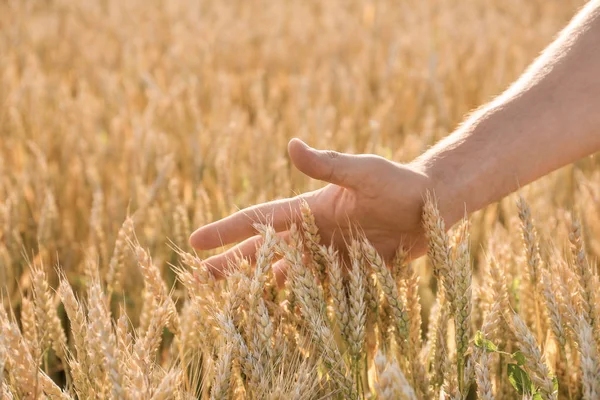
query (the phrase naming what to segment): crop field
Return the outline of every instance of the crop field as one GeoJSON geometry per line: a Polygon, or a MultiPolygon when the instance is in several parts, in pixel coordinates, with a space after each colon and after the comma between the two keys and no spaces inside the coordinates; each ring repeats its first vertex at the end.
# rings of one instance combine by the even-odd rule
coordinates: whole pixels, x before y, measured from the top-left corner
{"type": "Polygon", "coordinates": [[[410,261],[401,247],[389,264],[360,233],[346,242],[349,258],[339,256],[341,250],[320,241],[318,222],[307,204],[303,205],[301,223],[291,225],[285,241],[268,225],[255,225],[262,238],[255,262],[233,258],[228,279],[216,280],[201,260],[224,250],[194,252],[187,240],[193,230],[253,204],[291,196],[324,186],[295,170],[286,151],[288,141],[296,136],[316,148],[351,153],[374,153],[397,162],[409,162],[451,131],[472,111],[501,92],[518,77],[577,11],[583,1],[513,0],[46,0],[0,0],[0,400],[11,399],[558,399],[600,399],[600,286],[597,261],[600,256],[600,163],[592,156],[559,170],[449,228],[440,217],[433,195],[423,206],[423,224],[430,246],[426,256],[410,261]],[[288,266],[287,281],[277,282],[271,266],[282,258],[288,266]]]}

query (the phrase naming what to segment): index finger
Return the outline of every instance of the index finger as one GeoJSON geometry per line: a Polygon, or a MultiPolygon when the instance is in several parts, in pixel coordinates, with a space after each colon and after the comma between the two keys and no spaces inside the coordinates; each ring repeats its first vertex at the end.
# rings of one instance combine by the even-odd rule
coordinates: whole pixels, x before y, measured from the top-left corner
{"type": "Polygon", "coordinates": [[[207,250],[212,249],[243,240],[255,235],[257,232],[254,226],[255,223],[272,225],[276,232],[286,230],[290,223],[299,221],[300,215],[300,206],[303,198],[298,196],[297,197],[273,201],[246,208],[218,221],[209,224],[199,228],[191,235],[189,240],[192,247],[198,250],[207,250]]]}

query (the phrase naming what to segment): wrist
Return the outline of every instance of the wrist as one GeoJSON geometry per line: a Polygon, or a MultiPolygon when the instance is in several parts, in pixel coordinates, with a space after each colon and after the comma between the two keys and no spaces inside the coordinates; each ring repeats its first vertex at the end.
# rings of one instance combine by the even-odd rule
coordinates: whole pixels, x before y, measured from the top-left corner
{"type": "Polygon", "coordinates": [[[410,163],[410,166],[426,177],[426,184],[422,191],[423,202],[428,192],[436,199],[438,209],[446,225],[446,228],[450,228],[465,215],[465,203],[461,201],[462,195],[460,195],[460,185],[455,176],[437,168],[436,160],[429,160],[425,158],[419,158],[410,163]]]}
{"type": "Polygon", "coordinates": [[[470,213],[480,209],[514,190],[511,184],[514,178],[500,148],[505,141],[506,123],[512,119],[506,117],[505,103],[495,102],[476,111],[451,134],[440,141],[414,161],[412,163],[430,178],[430,191],[435,194],[440,212],[448,228],[470,213]]]}

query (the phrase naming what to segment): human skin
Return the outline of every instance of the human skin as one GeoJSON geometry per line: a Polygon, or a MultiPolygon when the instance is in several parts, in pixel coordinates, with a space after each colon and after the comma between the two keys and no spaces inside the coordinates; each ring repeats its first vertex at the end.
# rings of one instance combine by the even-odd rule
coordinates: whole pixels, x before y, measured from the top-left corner
{"type": "Polygon", "coordinates": [[[354,155],[312,149],[298,139],[292,139],[288,146],[289,155],[296,168],[308,176],[329,183],[323,188],[291,198],[256,205],[199,228],[190,236],[190,244],[200,251],[242,241],[224,253],[207,259],[205,263],[217,277],[224,277],[228,260],[237,255],[252,259],[261,240],[252,224],[269,222],[284,237],[291,222],[301,222],[299,208],[302,200],[306,200],[314,215],[324,244],[334,243],[340,250],[357,225],[385,259],[390,260],[400,244],[408,250],[412,259],[425,252],[426,240],[422,227],[421,215],[426,193],[433,191],[448,228],[466,214],[476,211],[560,167],[600,150],[600,0],[587,4],[516,82],[499,96],[473,113],[452,133],[409,164],[399,164],[374,155],[354,155]]]}

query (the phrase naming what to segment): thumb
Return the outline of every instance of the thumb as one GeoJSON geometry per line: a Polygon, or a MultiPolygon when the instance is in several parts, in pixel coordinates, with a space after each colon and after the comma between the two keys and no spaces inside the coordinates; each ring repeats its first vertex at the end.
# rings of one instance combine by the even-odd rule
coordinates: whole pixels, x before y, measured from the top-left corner
{"type": "Polygon", "coordinates": [[[363,159],[361,156],[346,154],[328,150],[324,151],[311,148],[299,139],[295,138],[288,143],[288,152],[293,163],[299,171],[312,178],[335,184],[344,187],[353,187],[363,172],[363,159]]]}

